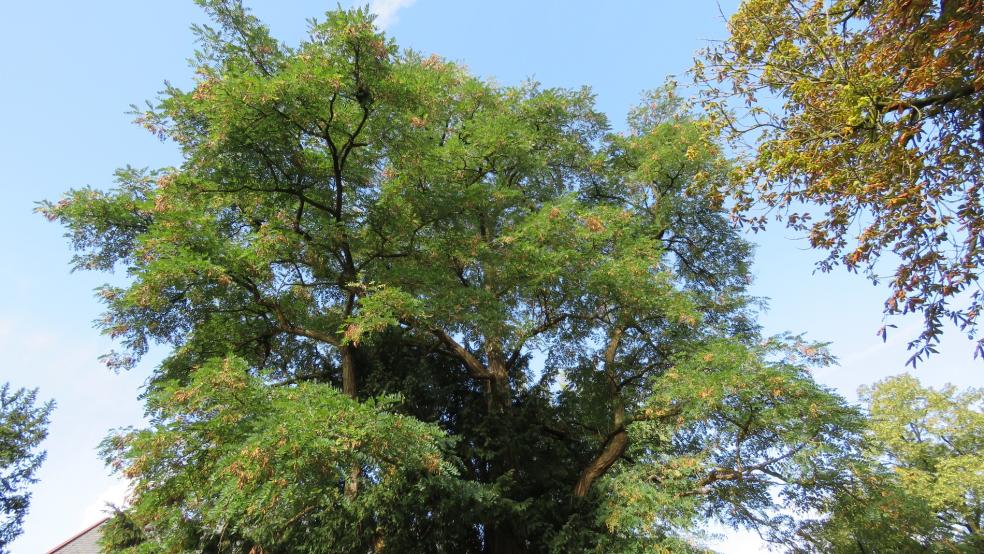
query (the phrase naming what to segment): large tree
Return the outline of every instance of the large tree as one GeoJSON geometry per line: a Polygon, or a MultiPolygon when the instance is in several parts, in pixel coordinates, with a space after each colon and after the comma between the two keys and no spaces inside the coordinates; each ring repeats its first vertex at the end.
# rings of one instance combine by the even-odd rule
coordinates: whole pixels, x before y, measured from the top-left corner
{"type": "Polygon", "coordinates": [[[823,348],[795,336],[761,337],[754,321],[754,302],[747,294],[750,246],[738,237],[712,199],[699,192],[730,176],[730,165],[671,89],[658,90],[631,117],[629,133],[611,134],[589,91],[499,86],[477,79],[447,60],[399,50],[376,30],[365,11],[335,11],[311,25],[309,38],[294,48],[281,44],[237,2],[202,2],[219,25],[201,28],[194,89],[171,88],[140,119],[149,129],[179,144],[185,156],[181,166],[153,172],[123,169],[114,190],[76,189],[41,210],[67,226],[78,269],[126,268],[129,284],[99,289],[108,309],[101,326],[126,347],[106,360],[117,368],[131,366],[153,341],[173,347],[147,383],[148,429],[121,431],[105,441],[106,460],[134,482],[134,503],[115,518],[106,535],[111,550],[259,552],[527,552],[696,550],[692,534],[709,520],[757,528],[783,540],[797,525],[779,509],[809,504],[832,485],[837,460],[851,449],[858,415],[810,377],[808,367],[830,361],[823,348]]]}
{"type": "Polygon", "coordinates": [[[938,390],[922,386],[913,376],[901,375],[861,389],[861,396],[870,416],[863,457],[849,462],[843,487],[823,511],[829,516],[804,526],[800,534],[803,548],[810,551],[856,553],[888,551],[901,552],[981,552],[984,545],[984,389],[960,391],[950,385],[938,390]]]}
{"type": "MultiPolygon", "coordinates": [[[[751,154],[742,166],[740,186],[729,189],[736,215],[760,227],[771,213],[807,235],[811,245],[827,254],[817,267],[826,272],[838,265],[867,274],[874,282],[887,281],[892,289],[884,310],[887,316],[915,312],[924,315],[924,331],[910,343],[913,364],[933,351],[948,319],[974,339],[984,297],[978,282],[982,256],[984,164],[984,1],[969,0],[745,0],[728,22],[730,38],[705,50],[695,66],[696,79],[703,85],[704,108],[739,150],[751,154]]],[[[977,340],[977,354],[984,354],[984,339],[977,340]]]]}
{"type": "Polygon", "coordinates": [[[18,389],[12,391],[8,383],[4,383],[0,389],[0,552],[7,552],[7,547],[22,531],[23,520],[29,509],[31,494],[27,487],[36,482],[35,474],[45,458],[45,452],[37,450],[40,444],[46,437],[49,417],[54,405],[51,401],[41,404],[37,403],[37,390],[18,389]]]}

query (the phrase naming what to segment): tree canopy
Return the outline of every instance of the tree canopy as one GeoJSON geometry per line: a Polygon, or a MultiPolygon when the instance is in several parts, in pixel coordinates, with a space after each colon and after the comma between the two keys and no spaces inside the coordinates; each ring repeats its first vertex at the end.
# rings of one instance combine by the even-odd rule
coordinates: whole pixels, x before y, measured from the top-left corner
{"type": "Polygon", "coordinates": [[[181,167],[119,171],[114,190],[76,189],[40,210],[66,226],[78,269],[126,271],[127,284],[98,289],[107,311],[98,325],[124,347],[105,358],[112,368],[131,368],[154,342],[171,348],[150,377],[145,394],[149,426],[119,431],[103,443],[106,461],[134,483],[132,503],[114,518],[106,533],[106,548],[122,552],[615,552],[700,551],[699,530],[709,521],[756,529],[777,541],[789,541],[801,524],[787,510],[804,510],[833,493],[841,463],[856,448],[861,416],[810,376],[810,368],[831,362],[823,346],[794,335],[763,337],[755,322],[756,301],[747,293],[751,247],[734,231],[713,192],[734,175],[729,160],[670,87],[651,92],[620,135],[594,107],[591,91],[493,84],[476,78],[451,62],[401,49],[375,29],[366,10],[330,11],[298,46],[282,45],[236,1],[201,1],[216,25],[197,27],[200,43],[191,91],[169,86],[138,121],[182,149],[181,167]]]}
{"type": "Polygon", "coordinates": [[[979,552],[984,546],[984,429],[984,390],[972,389],[960,392],[953,385],[937,390],[921,386],[915,378],[905,375],[887,379],[860,391],[870,418],[863,457],[852,461],[846,469],[850,477],[831,505],[826,508],[829,518],[806,526],[802,535],[820,552],[847,552],[858,553],[880,551],[915,552],[979,552]]]}
{"type": "MultiPolygon", "coordinates": [[[[974,338],[983,299],[978,283],[984,222],[981,199],[984,152],[984,4],[979,0],[745,0],[728,23],[730,38],[703,51],[693,71],[703,86],[703,104],[714,125],[749,155],[728,194],[734,199],[734,214],[759,228],[769,216],[752,210],[760,205],[807,235],[812,246],[827,253],[817,267],[826,272],[839,264],[890,284],[891,294],[884,305],[886,316],[915,312],[924,315],[924,331],[910,343],[912,365],[934,350],[947,320],[974,338]]],[[[984,339],[979,339],[976,354],[984,354],[984,339]]]]}
{"type": "Polygon", "coordinates": [[[46,437],[49,417],[54,405],[51,401],[38,405],[37,390],[18,389],[12,391],[8,383],[4,383],[0,389],[0,552],[7,552],[8,545],[21,534],[23,521],[29,509],[31,494],[28,487],[37,481],[35,474],[45,458],[45,452],[37,449],[46,437]]]}

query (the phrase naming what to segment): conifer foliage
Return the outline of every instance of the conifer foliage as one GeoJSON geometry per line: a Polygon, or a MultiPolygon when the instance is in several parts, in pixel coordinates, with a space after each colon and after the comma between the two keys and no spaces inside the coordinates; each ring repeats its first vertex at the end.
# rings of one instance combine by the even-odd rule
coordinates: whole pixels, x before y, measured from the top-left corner
{"type": "Polygon", "coordinates": [[[31,494],[28,487],[37,481],[35,474],[45,459],[46,453],[37,449],[47,436],[48,421],[55,404],[50,401],[39,405],[37,401],[37,390],[11,389],[9,383],[4,383],[0,389],[0,552],[7,552],[7,546],[21,534],[23,522],[30,505],[31,494]]]}

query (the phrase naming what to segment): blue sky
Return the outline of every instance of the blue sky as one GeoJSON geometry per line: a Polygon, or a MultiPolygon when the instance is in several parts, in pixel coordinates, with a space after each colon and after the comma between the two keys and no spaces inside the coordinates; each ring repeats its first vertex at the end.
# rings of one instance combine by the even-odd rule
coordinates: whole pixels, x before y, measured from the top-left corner
{"type": "MultiPolygon", "coordinates": [[[[56,199],[67,188],[88,185],[107,188],[114,169],[125,164],[155,167],[180,163],[175,148],[131,124],[127,106],[153,98],[165,79],[181,87],[192,75],[186,63],[194,47],[189,25],[204,18],[190,0],[102,0],[98,2],[7,2],[0,20],[0,110],[0,188],[0,247],[5,259],[0,276],[0,381],[41,389],[41,396],[58,401],[47,443],[48,459],[40,473],[24,535],[12,545],[14,554],[43,552],[99,518],[104,501],[120,499],[124,486],[106,473],[95,448],[110,428],[140,424],[142,410],[136,396],[159,351],[132,372],[115,375],[96,361],[111,346],[90,324],[101,312],[91,290],[111,276],[68,272],[69,249],[58,228],[32,212],[35,200],[56,199]]],[[[693,52],[726,31],[720,13],[731,13],[737,0],[679,2],[623,1],[604,3],[551,0],[531,1],[380,0],[372,7],[401,46],[462,61],[474,73],[508,85],[532,77],[548,86],[593,87],[599,106],[618,126],[644,90],[659,86],[668,75],[682,75],[690,65],[693,52]]],[[[752,238],[758,243],[755,293],[769,297],[771,309],[761,318],[768,332],[806,332],[810,338],[832,341],[841,365],[817,371],[816,378],[852,399],[858,386],[904,371],[906,339],[916,334],[919,320],[898,320],[899,330],[884,344],[876,337],[885,291],[852,274],[813,275],[814,252],[787,230],[777,227],[752,238]]],[[[926,383],[984,386],[981,363],[972,359],[972,345],[952,330],[944,339],[943,353],[920,366],[915,374],[926,383]]],[[[291,44],[303,36],[306,18],[320,15],[335,2],[247,0],[278,37],[291,44]]],[[[756,551],[756,540],[740,535],[721,545],[728,552],[756,551]]]]}

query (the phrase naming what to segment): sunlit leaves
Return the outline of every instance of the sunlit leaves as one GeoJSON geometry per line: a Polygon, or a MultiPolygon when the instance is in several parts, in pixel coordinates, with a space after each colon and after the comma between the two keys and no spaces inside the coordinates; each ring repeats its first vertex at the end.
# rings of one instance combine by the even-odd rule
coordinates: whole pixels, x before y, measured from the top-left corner
{"type": "Polygon", "coordinates": [[[977,552],[984,543],[981,531],[984,490],[984,432],[983,391],[976,389],[961,391],[949,385],[940,389],[925,388],[913,377],[903,374],[861,389],[861,395],[869,412],[865,457],[845,466],[845,481],[835,503],[822,507],[830,514],[828,518],[811,523],[803,535],[807,548],[822,552],[860,552],[875,549],[940,552],[977,552]]]}
{"type": "Polygon", "coordinates": [[[305,552],[351,551],[356,545],[391,539],[389,521],[404,510],[402,494],[427,488],[429,480],[454,475],[456,468],[445,459],[446,438],[438,428],[392,412],[395,398],[357,402],[328,385],[305,383],[294,386],[270,387],[247,372],[247,367],[239,358],[214,359],[198,369],[188,384],[171,383],[160,388],[148,400],[154,424],[150,429],[123,432],[107,439],[103,449],[112,466],[132,480],[134,493],[142,499],[127,516],[145,526],[145,539],[165,549],[184,548],[184,530],[192,521],[199,530],[198,545],[215,544],[221,551],[255,543],[305,552]],[[353,461],[366,468],[366,486],[357,501],[345,498],[342,484],[353,461]],[[173,495],[186,496],[185,502],[170,508],[173,495]]]}
{"type": "Polygon", "coordinates": [[[947,319],[974,338],[981,297],[975,286],[982,260],[979,244],[983,226],[980,196],[984,139],[980,112],[984,106],[984,5],[978,0],[954,1],[748,0],[729,21],[730,39],[704,51],[693,72],[703,85],[703,105],[718,128],[748,157],[743,168],[744,186],[730,190],[735,215],[758,229],[767,219],[756,207],[769,208],[827,255],[817,266],[826,272],[839,264],[890,284],[892,292],[885,305],[885,315],[922,313],[925,323],[923,332],[912,343],[912,364],[933,351],[947,319]]]}

